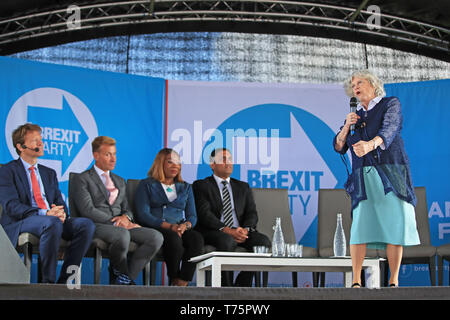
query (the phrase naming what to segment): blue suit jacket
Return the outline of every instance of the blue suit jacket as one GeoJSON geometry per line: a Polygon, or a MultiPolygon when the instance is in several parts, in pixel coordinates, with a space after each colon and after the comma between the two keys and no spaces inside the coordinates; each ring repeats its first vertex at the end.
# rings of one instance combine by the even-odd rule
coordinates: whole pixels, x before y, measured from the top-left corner
{"type": "MultiPolygon", "coordinates": [[[[31,206],[32,195],[30,191],[30,187],[25,169],[20,159],[17,159],[10,162],[0,168],[0,203],[3,208],[3,213],[0,222],[14,246],[16,246],[22,221],[26,218],[34,215],[38,215],[39,208],[31,206]]],[[[56,172],[52,169],[42,165],[38,165],[39,174],[40,174],[45,191],[46,198],[49,204],[63,205],[66,213],[69,212],[60,192],[56,172]]]]}
{"type": "Polygon", "coordinates": [[[167,197],[166,194],[159,181],[150,177],[140,181],[138,188],[135,195],[135,218],[140,225],[147,227],[160,227],[163,221],[174,224],[179,222],[183,219],[190,222],[193,228],[197,221],[197,217],[194,197],[191,185],[185,182],[175,182],[177,197],[174,201],[170,202],[167,197]]]}

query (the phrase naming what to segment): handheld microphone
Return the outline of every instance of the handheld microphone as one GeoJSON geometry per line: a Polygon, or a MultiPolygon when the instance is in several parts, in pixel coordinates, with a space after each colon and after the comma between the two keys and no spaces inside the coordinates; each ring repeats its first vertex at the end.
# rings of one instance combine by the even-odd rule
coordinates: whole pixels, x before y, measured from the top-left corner
{"type": "MultiPolygon", "coordinates": [[[[350,100],[350,112],[356,113],[357,103],[357,99],[354,97],[353,96],[350,100]]],[[[351,135],[354,135],[355,128],[355,124],[351,124],[350,127],[351,135]]]]}
{"type": "Polygon", "coordinates": [[[23,144],[20,146],[24,149],[28,149],[32,150],[36,152],[39,152],[40,149],[38,147],[34,148],[29,148],[25,145],[23,144]]]}

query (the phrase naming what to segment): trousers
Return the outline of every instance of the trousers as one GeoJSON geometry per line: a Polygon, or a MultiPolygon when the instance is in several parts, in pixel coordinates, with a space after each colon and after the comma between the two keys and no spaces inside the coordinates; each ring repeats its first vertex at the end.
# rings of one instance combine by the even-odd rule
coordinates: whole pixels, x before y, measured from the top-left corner
{"type": "Polygon", "coordinates": [[[58,283],[66,283],[69,276],[73,274],[66,271],[69,266],[79,266],[91,243],[95,229],[95,225],[90,219],[84,218],[75,218],[67,217],[63,224],[59,218],[52,216],[33,216],[23,219],[20,229],[20,233],[28,232],[40,238],[39,249],[41,263],[42,277],[42,283],[55,283],[56,279],[56,275],[58,252],[61,238],[71,242],[66,249],[64,256],[64,262],[61,269],[58,283]]]}
{"type": "Polygon", "coordinates": [[[106,224],[101,224],[97,223],[94,237],[101,239],[109,244],[108,253],[110,257],[110,265],[118,271],[127,275],[133,280],[137,278],[139,273],[158,251],[162,245],[164,239],[160,232],[154,229],[145,227],[135,228],[128,230],[124,228],[106,224]],[[129,247],[131,240],[138,245],[137,249],[133,252],[129,254],[129,247]]]}

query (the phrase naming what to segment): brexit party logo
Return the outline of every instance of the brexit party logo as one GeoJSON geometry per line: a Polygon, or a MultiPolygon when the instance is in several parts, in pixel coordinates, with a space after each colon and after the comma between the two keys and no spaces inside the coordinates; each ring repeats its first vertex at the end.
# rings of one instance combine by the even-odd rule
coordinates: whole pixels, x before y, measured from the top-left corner
{"type": "Polygon", "coordinates": [[[54,169],[57,173],[59,182],[68,180],[70,172],[80,172],[86,169],[93,160],[90,144],[98,134],[96,122],[86,105],[78,98],[69,92],[56,88],[39,88],[30,91],[21,96],[13,105],[10,110],[7,118],[5,132],[8,148],[13,158],[18,157],[11,139],[12,130],[27,122],[38,124],[42,129],[42,135],[44,147],[44,155],[40,158],[39,162],[54,169]]]}
{"type": "Polygon", "coordinates": [[[291,212],[297,239],[302,240],[303,244],[315,243],[316,231],[307,232],[317,217],[318,192],[319,188],[334,188],[338,185],[343,185],[346,178],[342,173],[343,164],[331,145],[335,134],[327,124],[314,115],[298,107],[282,104],[264,104],[250,107],[231,116],[214,129],[205,129],[200,121],[194,123],[194,143],[185,144],[186,133],[179,129],[175,130],[171,136],[172,141],[180,142],[173,147],[180,153],[182,163],[197,163],[197,179],[201,179],[212,174],[209,164],[209,157],[212,150],[219,147],[225,147],[231,151],[233,157],[234,167],[232,177],[248,182],[251,188],[279,188],[288,190],[291,212]]]}

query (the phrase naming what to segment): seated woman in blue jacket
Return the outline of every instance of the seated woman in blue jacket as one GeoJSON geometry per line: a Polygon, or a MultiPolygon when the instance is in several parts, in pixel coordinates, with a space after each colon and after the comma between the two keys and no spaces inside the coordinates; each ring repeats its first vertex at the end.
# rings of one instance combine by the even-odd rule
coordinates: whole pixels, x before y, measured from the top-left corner
{"type": "Polygon", "coordinates": [[[195,271],[195,263],[188,262],[189,258],[203,254],[204,243],[202,235],[193,229],[197,221],[197,217],[192,187],[189,183],[183,181],[181,177],[181,164],[179,155],[173,149],[165,148],[159,151],[148,173],[148,177],[140,182],[135,197],[135,204],[136,208],[135,217],[140,225],[157,229],[164,235],[163,252],[170,284],[178,286],[187,286],[195,271]]]}

